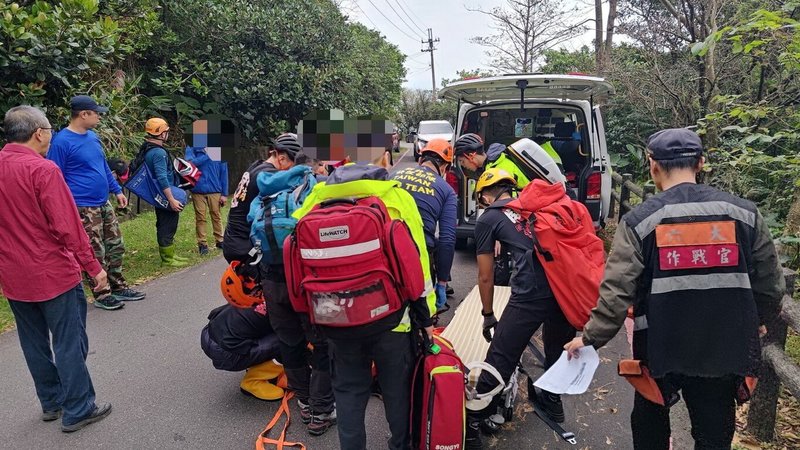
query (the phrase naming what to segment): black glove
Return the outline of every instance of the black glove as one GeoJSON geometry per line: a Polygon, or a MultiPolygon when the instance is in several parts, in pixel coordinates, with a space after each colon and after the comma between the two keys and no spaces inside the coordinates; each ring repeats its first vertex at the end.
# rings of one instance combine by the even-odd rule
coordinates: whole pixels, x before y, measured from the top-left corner
{"type": "Polygon", "coordinates": [[[492,342],[492,330],[497,326],[498,322],[493,313],[493,312],[487,315],[483,314],[483,335],[484,339],[488,342],[492,342]]]}

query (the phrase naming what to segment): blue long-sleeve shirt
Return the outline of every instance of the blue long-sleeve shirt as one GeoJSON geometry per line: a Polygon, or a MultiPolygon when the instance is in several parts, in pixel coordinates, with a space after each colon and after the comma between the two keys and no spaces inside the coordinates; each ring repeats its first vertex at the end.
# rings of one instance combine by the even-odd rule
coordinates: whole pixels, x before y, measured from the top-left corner
{"type": "Polygon", "coordinates": [[[108,200],[109,193],[120,194],[122,190],[109,167],[100,141],[96,134],[90,130],[83,134],[77,133],[65,128],[57,133],[53,138],[46,157],[54,162],[60,169],[78,207],[96,207],[104,205],[108,200]]]}
{"type": "Polygon", "coordinates": [[[427,247],[435,250],[436,273],[438,280],[445,281],[449,279],[454,256],[455,247],[457,216],[457,199],[455,193],[450,185],[431,168],[420,166],[401,170],[394,175],[393,179],[400,182],[403,188],[411,194],[417,205],[422,219],[427,247]],[[439,230],[439,236],[437,241],[436,234],[437,223],[439,230]]]}
{"type": "Polygon", "coordinates": [[[173,174],[174,170],[170,167],[171,161],[165,149],[161,147],[153,147],[145,154],[145,164],[147,164],[156,180],[159,187],[162,191],[170,186],[176,186],[173,174]]]}
{"type": "Polygon", "coordinates": [[[228,172],[227,163],[213,160],[209,157],[205,148],[201,147],[187,147],[185,154],[186,159],[194,163],[202,173],[197,183],[192,190],[193,193],[202,194],[208,194],[219,193],[223,196],[228,196],[228,172]]]}

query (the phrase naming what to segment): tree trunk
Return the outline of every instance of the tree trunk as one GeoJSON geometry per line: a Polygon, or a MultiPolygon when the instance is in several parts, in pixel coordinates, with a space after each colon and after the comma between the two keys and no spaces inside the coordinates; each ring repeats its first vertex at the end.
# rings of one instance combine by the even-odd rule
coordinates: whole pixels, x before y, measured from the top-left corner
{"type": "Polygon", "coordinates": [[[596,30],[595,41],[595,55],[596,71],[598,75],[602,75],[604,73],[605,65],[603,42],[603,23],[602,0],[595,0],[595,26],[596,30]]]}
{"type": "Polygon", "coordinates": [[[618,0],[609,0],[609,11],[606,26],[605,46],[603,51],[604,67],[607,71],[609,67],[613,46],[613,38],[615,26],[615,22],[617,17],[617,8],[618,0]]]}

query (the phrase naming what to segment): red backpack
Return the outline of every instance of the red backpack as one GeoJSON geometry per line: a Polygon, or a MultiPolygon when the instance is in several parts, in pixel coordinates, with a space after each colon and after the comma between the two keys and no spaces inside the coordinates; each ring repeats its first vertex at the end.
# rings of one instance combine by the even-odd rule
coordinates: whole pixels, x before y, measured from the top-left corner
{"type": "Polygon", "coordinates": [[[578,330],[582,330],[599,298],[599,286],[604,274],[605,256],[603,242],[595,233],[592,219],[584,204],[568,198],[561,184],[551,185],[542,179],[535,179],[523,189],[518,198],[508,203],[506,207],[514,210],[528,220],[536,254],[545,271],[549,284],[560,307],[570,324],[578,330]]]}
{"type": "Polygon", "coordinates": [[[284,245],[284,257],[287,285],[292,305],[297,312],[308,313],[312,323],[328,327],[355,327],[380,321],[401,310],[408,301],[419,299],[424,290],[424,279],[419,252],[405,222],[391,219],[383,202],[375,196],[358,199],[336,199],[323,202],[298,221],[294,232],[284,245]]]}

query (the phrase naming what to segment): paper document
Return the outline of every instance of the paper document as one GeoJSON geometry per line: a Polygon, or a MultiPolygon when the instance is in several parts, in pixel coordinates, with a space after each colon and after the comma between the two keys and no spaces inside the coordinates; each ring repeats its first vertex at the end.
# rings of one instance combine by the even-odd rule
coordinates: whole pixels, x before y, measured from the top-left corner
{"type": "Polygon", "coordinates": [[[564,351],[558,361],[537,380],[535,381],[534,386],[552,393],[559,394],[581,394],[587,391],[596,370],[599,365],[599,357],[593,346],[587,346],[580,349],[578,358],[574,358],[568,361],[566,351],[564,351]]]}

